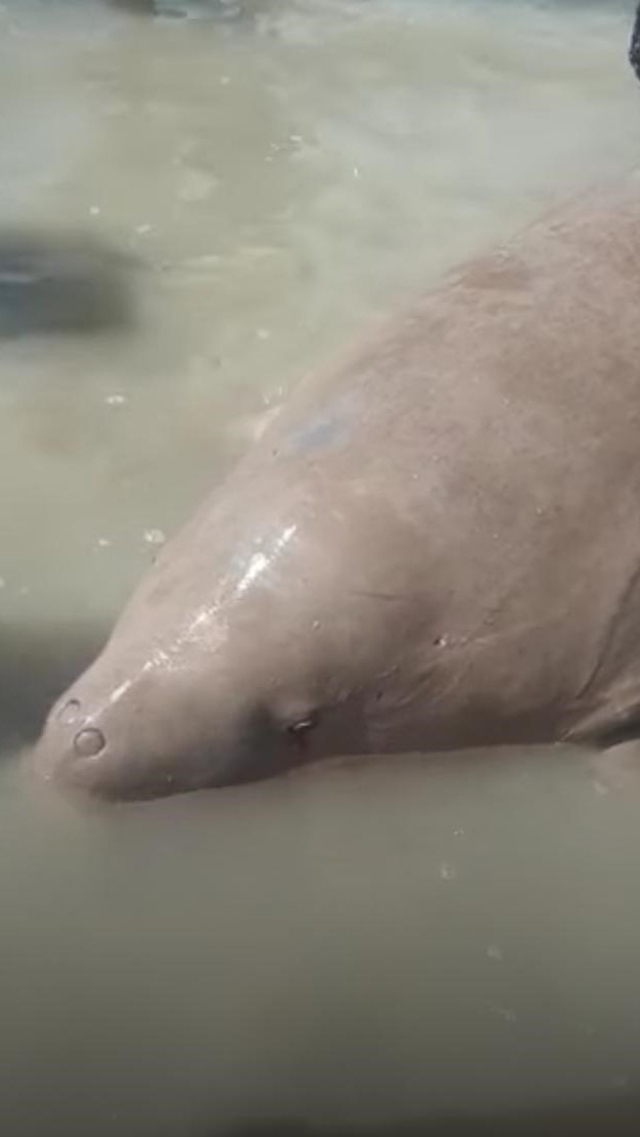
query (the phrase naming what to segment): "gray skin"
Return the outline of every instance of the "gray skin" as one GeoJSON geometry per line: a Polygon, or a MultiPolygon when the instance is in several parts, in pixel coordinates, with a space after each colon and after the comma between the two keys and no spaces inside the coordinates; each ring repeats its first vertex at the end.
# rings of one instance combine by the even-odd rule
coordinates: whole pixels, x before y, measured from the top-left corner
{"type": "Polygon", "coordinates": [[[59,785],[114,799],[146,798],[254,780],[322,757],[428,751],[570,739],[601,745],[638,733],[640,705],[640,173],[580,199],[542,219],[507,247],[454,271],[440,287],[329,369],[306,378],[257,444],[180,534],[169,543],[126,607],[102,654],[52,710],[34,755],[37,770],[59,785]]]}

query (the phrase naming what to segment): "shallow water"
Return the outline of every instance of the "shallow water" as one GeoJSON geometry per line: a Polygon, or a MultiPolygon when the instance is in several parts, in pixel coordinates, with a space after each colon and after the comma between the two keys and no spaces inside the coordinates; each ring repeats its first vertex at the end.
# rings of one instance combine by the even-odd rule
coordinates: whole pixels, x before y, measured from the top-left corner
{"type": "Polygon", "coordinates": [[[224,6],[184,0],[154,22],[97,0],[6,0],[0,9],[0,230],[78,233],[134,260],[123,268],[132,299],[128,323],[88,335],[7,337],[0,345],[0,788],[0,1132],[16,1137],[207,1137],[241,1121],[290,1118],[323,1124],[437,1122],[451,1111],[505,1117],[506,1132],[544,1109],[617,1110],[640,1096],[640,846],[637,778],[620,789],[596,776],[584,756],[560,750],[344,770],[158,806],[84,814],[33,796],[20,777],[16,756],[52,697],[88,658],[157,546],[236,459],[305,368],[462,257],[512,231],[564,193],[634,164],[637,148],[640,94],[626,60],[631,4],[438,0],[261,0],[224,6]]]}

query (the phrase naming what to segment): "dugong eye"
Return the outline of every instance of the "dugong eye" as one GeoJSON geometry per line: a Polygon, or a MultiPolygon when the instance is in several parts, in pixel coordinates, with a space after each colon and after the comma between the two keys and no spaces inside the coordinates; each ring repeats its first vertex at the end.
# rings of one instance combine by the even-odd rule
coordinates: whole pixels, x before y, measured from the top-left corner
{"type": "Polygon", "coordinates": [[[318,716],[314,713],[310,713],[291,722],[286,728],[286,733],[298,746],[303,747],[309,734],[318,723],[318,716]]]}

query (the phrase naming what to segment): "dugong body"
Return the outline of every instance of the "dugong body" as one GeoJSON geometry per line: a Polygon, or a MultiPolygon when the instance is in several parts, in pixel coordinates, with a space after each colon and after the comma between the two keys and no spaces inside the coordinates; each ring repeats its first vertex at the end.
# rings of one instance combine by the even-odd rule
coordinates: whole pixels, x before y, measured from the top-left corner
{"type": "Polygon", "coordinates": [[[575,739],[602,745],[640,730],[640,174],[590,195],[548,215],[505,248],[475,259],[333,367],[304,380],[262,438],[164,552],[133,595],[101,656],[53,708],[34,756],[44,777],[112,798],[148,797],[256,779],[322,756],[396,753],[575,739]]]}

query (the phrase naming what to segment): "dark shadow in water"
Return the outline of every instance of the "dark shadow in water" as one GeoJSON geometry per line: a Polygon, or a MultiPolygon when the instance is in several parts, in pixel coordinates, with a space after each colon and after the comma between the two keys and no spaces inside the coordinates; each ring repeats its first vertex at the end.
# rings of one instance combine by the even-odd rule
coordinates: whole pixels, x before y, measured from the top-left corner
{"type": "Polygon", "coordinates": [[[107,0],[107,3],[112,7],[120,9],[124,9],[133,13],[146,14],[155,14],[155,0],[107,0]]]}
{"type": "Polygon", "coordinates": [[[629,60],[636,75],[640,80],[640,3],[637,8],[629,46],[629,60]]]}
{"type": "Polygon", "coordinates": [[[103,645],[108,633],[107,626],[81,627],[50,625],[44,628],[29,629],[0,623],[0,751],[9,752],[35,740],[52,703],[92,660],[103,645]]]}
{"type": "Polygon", "coordinates": [[[474,1116],[455,1111],[430,1120],[366,1127],[357,1125],[341,1127],[320,1126],[283,1120],[263,1123],[250,1123],[227,1127],[213,1127],[194,1132],[193,1137],[575,1137],[635,1137],[640,1131],[640,1095],[628,1095],[624,1097],[605,1099],[590,1103],[505,1112],[499,1114],[474,1116]]]}
{"type": "Polygon", "coordinates": [[[129,330],[134,323],[133,267],[140,267],[139,262],[83,234],[19,233],[0,232],[0,338],[9,339],[37,334],[74,334],[116,330],[129,330]]]}
{"type": "Polygon", "coordinates": [[[231,23],[251,23],[263,9],[268,10],[274,0],[106,0],[112,7],[128,11],[136,15],[155,15],[167,18],[208,18],[231,23]]]}

